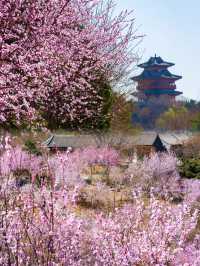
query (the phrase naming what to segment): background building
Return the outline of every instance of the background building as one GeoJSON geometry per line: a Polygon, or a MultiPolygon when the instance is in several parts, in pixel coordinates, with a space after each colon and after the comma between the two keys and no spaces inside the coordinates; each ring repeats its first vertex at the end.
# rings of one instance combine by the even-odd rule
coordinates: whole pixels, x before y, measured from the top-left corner
{"type": "Polygon", "coordinates": [[[137,82],[137,91],[132,94],[137,97],[139,101],[155,100],[156,101],[161,100],[169,103],[173,103],[175,101],[175,97],[183,93],[176,90],[176,86],[175,82],[183,77],[176,75],[174,75],[167,69],[175,64],[166,62],[161,58],[156,56],[152,57],[145,63],[138,65],[138,67],[143,68],[143,72],[140,75],[132,77],[132,81],[133,80],[137,82]]]}

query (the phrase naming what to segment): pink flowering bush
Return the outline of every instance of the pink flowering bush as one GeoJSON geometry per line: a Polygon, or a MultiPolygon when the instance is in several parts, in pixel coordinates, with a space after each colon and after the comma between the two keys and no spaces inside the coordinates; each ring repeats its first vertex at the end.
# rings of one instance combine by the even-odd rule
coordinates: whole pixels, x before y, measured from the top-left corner
{"type": "Polygon", "coordinates": [[[43,188],[38,192],[32,189],[16,194],[9,198],[4,193],[3,198],[7,200],[7,205],[2,209],[1,216],[2,223],[0,233],[1,250],[0,251],[0,261],[1,265],[27,265],[50,265],[58,263],[68,263],[68,265],[81,265],[81,259],[84,259],[84,251],[87,238],[83,228],[83,222],[65,209],[65,199],[62,194],[57,195],[43,188]]]}
{"type": "Polygon", "coordinates": [[[199,235],[191,242],[193,243],[190,243],[186,246],[179,249],[181,250],[177,250],[176,256],[174,260],[174,265],[192,265],[197,266],[199,265],[200,257],[200,237],[199,235]]]}
{"type": "Polygon", "coordinates": [[[112,166],[117,165],[117,164],[119,161],[119,153],[114,149],[108,146],[106,146],[98,148],[94,147],[89,147],[83,150],[83,151],[81,154],[82,157],[84,161],[85,161],[90,165],[98,164],[108,166],[112,166]]]}
{"type": "Polygon", "coordinates": [[[0,158],[0,176],[7,188],[12,188],[16,186],[22,186],[28,183],[33,182],[38,185],[41,186],[43,182],[47,185],[52,184],[56,190],[65,190],[67,193],[69,202],[74,204],[82,198],[82,191],[86,184],[85,180],[82,175],[84,170],[98,163],[104,164],[108,168],[118,163],[118,154],[115,150],[108,147],[96,148],[90,148],[73,152],[59,153],[53,156],[36,156],[26,152],[19,147],[14,148],[7,148],[0,158]]]}
{"type": "Polygon", "coordinates": [[[151,187],[153,187],[155,193],[167,198],[172,197],[182,198],[182,193],[184,192],[182,188],[182,182],[180,176],[178,172],[178,166],[179,162],[175,155],[166,153],[152,153],[149,157],[145,157],[143,161],[138,161],[131,164],[126,172],[125,178],[134,185],[141,187],[143,187],[144,191],[149,192],[151,187]]]}
{"type": "Polygon", "coordinates": [[[59,153],[49,159],[48,162],[50,169],[57,183],[70,184],[76,184],[82,182],[80,177],[84,169],[90,166],[90,167],[96,164],[104,165],[108,168],[117,164],[119,159],[119,155],[117,151],[109,147],[102,147],[98,148],[94,147],[89,147],[82,150],[77,150],[71,153],[68,152],[64,153],[59,153]]]}
{"type": "Polygon", "coordinates": [[[56,183],[72,185],[77,183],[79,181],[81,172],[86,165],[86,162],[82,160],[80,151],[76,151],[72,153],[65,152],[67,153],[58,153],[52,157],[48,158],[48,163],[49,169],[52,175],[55,179],[56,183]]]}
{"type": "MultiPolygon", "coordinates": [[[[182,203],[174,204],[156,197],[155,188],[150,188],[148,199],[144,197],[143,187],[133,190],[131,202],[119,208],[115,208],[109,213],[96,211],[91,215],[79,215],[76,210],[80,201],[80,193],[83,187],[88,185],[80,177],[82,168],[93,163],[103,163],[109,166],[115,165],[118,161],[118,154],[113,150],[107,147],[97,148],[89,148],[85,150],[78,150],[72,153],[57,154],[51,157],[35,157],[18,148],[9,148],[0,156],[0,176],[1,180],[0,195],[0,265],[7,265],[90,265],[104,266],[123,265],[140,265],[149,266],[160,265],[167,266],[194,265],[198,266],[200,259],[200,238],[198,226],[199,215],[197,206],[191,205],[190,192],[182,203]],[[43,166],[51,181],[48,187],[42,182],[40,187],[35,185],[35,178],[32,178],[32,183],[21,187],[9,185],[12,175],[18,169],[28,169],[33,177],[39,173],[43,166]],[[60,183],[58,187],[57,179],[60,183]]],[[[176,170],[175,158],[167,158],[172,155],[158,155],[141,162],[140,174],[144,173],[144,177],[156,178],[160,175],[161,181],[155,183],[161,186],[168,176],[176,170]],[[160,160],[167,159],[171,163],[169,168],[160,160]],[[156,168],[152,168],[156,163],[156,168]],[[146,171],[144,168],[146,162],[146,171]]],[[[107,186],[98,183],[96,187],[99,194],[106,193],[107,186]]]]}
{"type": "Polygon", "coordinates": [[[1,245],[0,254],[0,261],[1,265],[52,265],[56,264],[79,265],[153,265],[171,265],[177,266],[187,262],[191,265],[197,265],[200,258],[198,242],[198,236],[192,240],[190,235],[195,228],[197,223],[198,214],[196,211],[192,212],[186,204],[180,204],[175,206],[169,205],[165,205],[152,196],[149,202],[145,204],[140,194],[134,196],[134,201],[133,205],[128,205],[107,217],[105,214],[100,214],[93,218],[79,218],[67,209],[67,194],[62,190],[58,191],[48,190],[44,187],[38,191],[33,187],[24,191],[7,195],[5,191],[0,190],[1,208],[0,216],[1,220],[0,241],[1,245]]]}
{"type": "Polygon", "coordinates": [[[181,204],[175,207],[168,205],[164,205],[157,200],[152,196],[149,203],[146,207],[141,196],[135,196],[135,200],[134,205],[129,205],[118,211],[109,217],[100,217],[97,221],[97,227],[94,233],[95,237],[95,253],[97,265],[180,265],[176,257],[179,253],[179,259],[184,250],[193,245],[193,249],[190,249],[190,256],[194,258],[189,261],[190,265],[199,265],[191,263],[197,263],[200,257],[198,247],[188,241],[188,237],[195,228],[196,227],[198,214],[195,211],[191,216],[190,209],[187,205],[181,204]]]}
{"type": "Polygon", "coordinates": [[[183,190],[184,190],[186,196],[185,197],[186,202],[193,204],[198,204],[199,206],[200,198],[200,180],[198,179],[185,179],[183,180],[182,181],[183,190]]]}
{"type": "Polygon", "coordinates": [[[0,158],[0,174],[4,176],[8,175],[12,172],[14,172],[18,170],[27,170],[29,171],[31,175],[35,175],[39,173],[41,169],[42,159],[41,157],[38,157],[28,153],[22,150],[22,148],[18,146],[19,147],[7,149],[6,150],[0,158]]]}

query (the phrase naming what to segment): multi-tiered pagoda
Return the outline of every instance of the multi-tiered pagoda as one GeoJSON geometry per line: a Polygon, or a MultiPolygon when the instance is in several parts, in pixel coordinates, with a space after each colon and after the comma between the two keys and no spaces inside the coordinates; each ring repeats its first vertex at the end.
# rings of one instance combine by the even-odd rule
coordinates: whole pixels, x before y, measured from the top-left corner
{"type": "Polygon", "coordinates": [[[171,102],[175,101],[175,97],[183,93],[178,91],[177,92],[175,82],[183,77],[176,75],[169,72],[168,68],[175,65],[173,63],[165,62],[162,58],[155,55],[156,56],[152,57],[145,63],[138,65],[138,67],[143,68],[143,72],[139,75],[131,79],[137,82],[137,91],[132,95],[137,96],[138,100],[143,100],[154,99],[158,100],[158,98],[166,100],[171,102]]]}

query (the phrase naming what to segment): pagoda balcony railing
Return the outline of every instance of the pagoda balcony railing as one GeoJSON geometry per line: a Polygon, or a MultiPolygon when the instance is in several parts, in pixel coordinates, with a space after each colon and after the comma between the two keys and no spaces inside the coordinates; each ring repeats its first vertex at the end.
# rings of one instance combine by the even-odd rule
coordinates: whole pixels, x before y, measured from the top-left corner
{"type": "Polygon", "coordinates": [[[161,84],[159,85],[153,85],[141,86],[137,86],[137,90],[141,90],[156,89],[169,89],[176,90],[176,85],[174,84],[165,84],[161,85],[161,84]]]}

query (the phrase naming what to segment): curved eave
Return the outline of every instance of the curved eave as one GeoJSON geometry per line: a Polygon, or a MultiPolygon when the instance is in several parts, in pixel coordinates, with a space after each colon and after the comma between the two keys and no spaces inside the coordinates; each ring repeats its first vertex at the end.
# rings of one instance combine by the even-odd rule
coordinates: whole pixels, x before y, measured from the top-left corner
{"type": "Polygon", "coordinates": [[[183,78],[182,77],[182,76],[173,75],[171,76],[159,76],[155,77],[157,76],[151,77],[145,77],[141,75],[137,76],[130,78],[135,81],[150,80],[165,79],[175,81],[183,78]]]}
{"type": "Polygon", "coordinates": [[[53,135],[51,136],[47,139],[47,140],[42,143],[42,146],[49,147],[51,144],[54,138],[54,135],[53,135]]]}
{"type": "Polygon", "coordinates": [[[175,80],[179,80],[182,79],[182,76],[177,75],[173,75],[173,79],[175,80]]]}
{"type": "Polygon", "coordinates": [[[161,64],[157,63],[150,64],[148,62],[140,64],[139,63],[138,67],[146,69],[144,68],[156,67],[160,67],[158,66],[162,67],[166,67],[166,68],[176,65],[173,63],[168,62],[160,63],[161,64]]]}
{"type": "Polygon", "coordinates": [[[167,90],[161,89],[163,90],[146,90],[144,91],[145,95],[167,95],[165,94],[170,95],[177,96],[182,94],[182,92],[178,91],[171,90],[167,90]]]}
{"type": "Polygon", "coordinates": [[[164,61],[160,56],[156,56],[156,54],[154,57],[150,57],[148,61],[138,65],[138,67],[144,68],[157,67],[167,68],[175,65],[174,64],[174,63],[164,61]]]}

